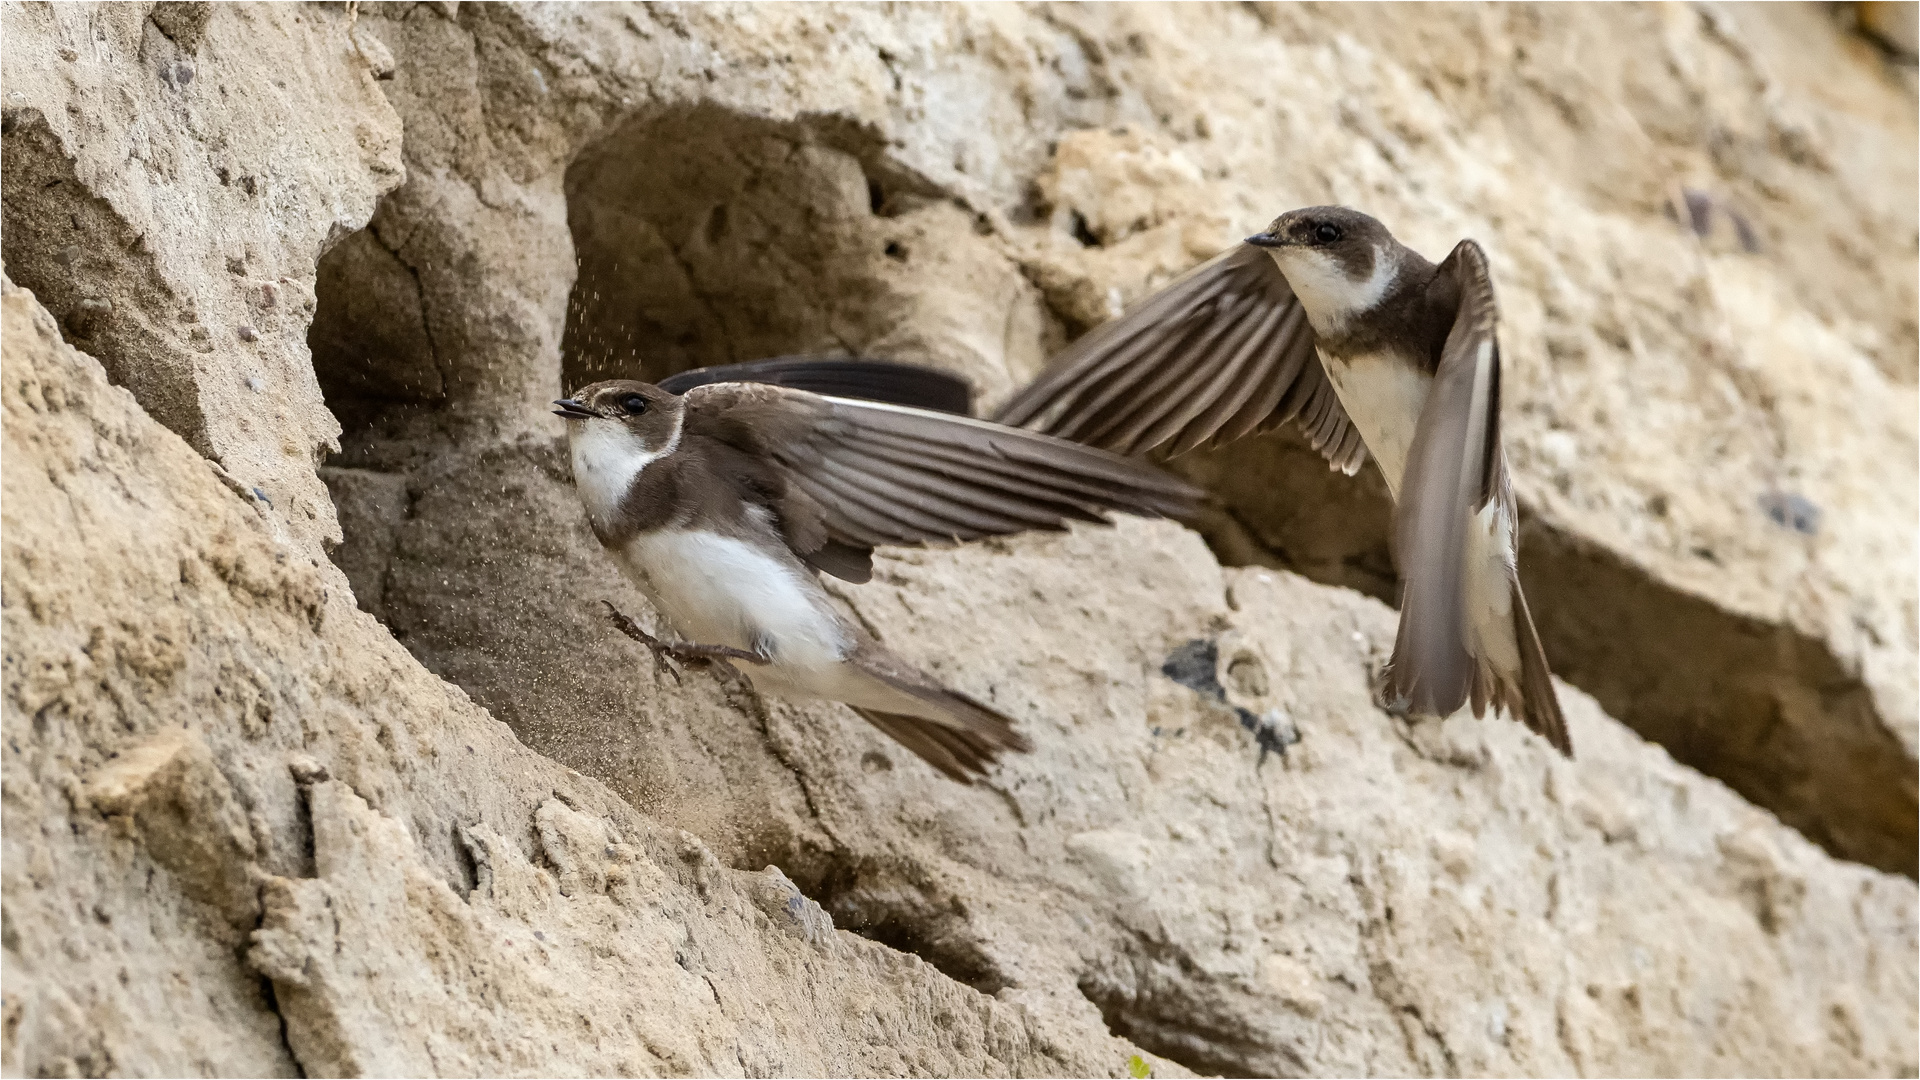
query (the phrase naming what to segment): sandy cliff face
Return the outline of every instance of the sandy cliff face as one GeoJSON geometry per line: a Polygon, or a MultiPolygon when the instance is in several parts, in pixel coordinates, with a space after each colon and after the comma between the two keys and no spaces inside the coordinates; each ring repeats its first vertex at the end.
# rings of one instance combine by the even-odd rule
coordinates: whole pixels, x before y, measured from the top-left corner
{"type": "Polygon", "coordinates": [[[9,1072],[1073,1073],[1312,1073],[1913,1073],[1915,1049],[1915,102],[1912,78],[1811,8],[771,7],[384,5],[4,7],[4,349],[4,1003],[0,1064],[9,1072]],[[701,674],[664,683],[594,611],[600,597],[650,618],[586,530],[545,401],[578,382],[814,349],[888,354],[965,373],[991,403],[1063,342],[1290,205],[1362,205],[1430,256],[1473,234],[1492,254],[1506,318],[1508,446],[1527,516],[1524,566],[1581,756],[1571,764],[1507,721],[1398,724],[1367,702],[1368,676],[1391,646],[1393,572],[1378,478],[1341,481],[1283,436],[1184,463],[1223,499],[1201,532],[1146,522],[879,558],[874,583],[837,594],[889,646],[1017,717],[1038,747],[973,789],[947,783],[839,707],[769,701],[701,674]]]}

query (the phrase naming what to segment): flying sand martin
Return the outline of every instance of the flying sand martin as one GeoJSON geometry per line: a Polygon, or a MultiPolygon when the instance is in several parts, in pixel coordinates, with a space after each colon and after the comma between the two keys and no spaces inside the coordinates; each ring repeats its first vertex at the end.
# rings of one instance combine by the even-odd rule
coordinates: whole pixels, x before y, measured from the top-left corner
{"type": "Polygon", "coordinates": [[[662,645],[614,611],[616,625],[654,651],[655,659],[741,661],[755,688],[781,695],[841,701],[945,774],[964,783],[985,772],[1001,751],[1030,748],[1004,713],[940,683],[888,651],[835,608],[816,571],[858,584],[869,580],[875,546],[964,540],[1036,529],[1062,529],[1071,520],[1106,522],[1102,510],[1174,518],[1193,514],[1200,491],[1145,463],[1045,435],[942,412],[820,395],[779,385],[720,382],[693,386],[683,396],[640,381],[595,383],[554,404],[567,425],[575,483],[595,535],[671,626],[692,644],[662,645]]]}
{"type": "Polygon", "coordinates": [[[1462,240],[1438,267],[1398,242],[1376,219],[1344,207],[1313,207],[1284,213],[1265,231],[1195,269],[1118,318],[1087,333],[999,411],[996,419],[1124,454],[1181,454],[1204,444],[1219,445],[1294,420],[1332,467],[1352,476],[1371,453],[1395,498],[1394,550],[1403,572],[1399,634],[1379,691],[1384,706],[1401,715],[1445,716],[1470,703],[1477,716],[1489,705],[1510,711],[1568,756],[1572,746],[1517,573],[1516,508],[1501,448],[1497,310],[1487,258],[1474,240],[1462,240]]]}

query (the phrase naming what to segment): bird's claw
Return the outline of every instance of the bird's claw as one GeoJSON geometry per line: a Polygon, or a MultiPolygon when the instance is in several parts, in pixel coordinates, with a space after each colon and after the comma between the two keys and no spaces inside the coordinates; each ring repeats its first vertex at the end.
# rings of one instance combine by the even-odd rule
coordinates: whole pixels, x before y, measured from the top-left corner
{"type": "Polygon", "coordinates": [[[663,642],[643,630],[609,601],[603,600],[615,628],[650,651],[656,664],[656,670],[671,675],[679,686],[682,682],[680,674],[668,661],[668,657],[686,666],[708,665],[722,675],[740,679],[741,673],[728,660],[739,659],[758,664],[766,664],[768,659],[755,653],[727,646],[679,642],[671,643],[663,642]]]}
{"type": "Polygon", "coordinates": [[[675,653],[675,648],[643,630],[629,617],[620,611],[608,600],[601,601],[608,609],[612,623],[623,634],[648,649],[655,663],[656,672],[672,676],[678,686],[682,684],[681,674],[666,659],[675,653]]]}

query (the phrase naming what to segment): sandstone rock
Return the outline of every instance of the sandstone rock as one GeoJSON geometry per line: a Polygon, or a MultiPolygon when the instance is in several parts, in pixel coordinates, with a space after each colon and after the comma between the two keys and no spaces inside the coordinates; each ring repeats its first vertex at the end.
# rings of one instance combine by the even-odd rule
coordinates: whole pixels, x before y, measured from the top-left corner
{"type": "Polygon", "coordinates": [[[151,857],[179,881],[183,892],[214,909],[236,926],[249,929],[259,917],[256,887],[245,871],[258,852],[249,822],[199,734],[184,728],[164,728],[150,740],[133,746],[95,773],[87,791],[88,801],[110,821],[129,820],[151,857]]]}
{"type": "Polygon", "coordinates": [[[312,471],[341,430],[322,402],[305,339],[315,312],[315,260],[330,245],[364,225],[377,200],[401,180],[399,120],[350,42],[344,12],[315,5],[213,8],[195,3],[88,7],[9,5],[2,16],[8,41],[4,189],[7,273],[36,294],[147,410],[228,471],[241,490],[274,507],[269,519],[313,554],[338,535],[330,503],[312,471]]]}
{"type": "Polygon", "coordinates": [[[5,263],[60,316],[9,286],[4,313],[4,957],[7,1072],[1074,1073],[1182,1073],[1913,1073],[1915,885],[1815,848],[1913,872],[1913,100],[1911,86],[1806,9],[1367,9],[508,5],[158,8],[6,9],[5,263]],[[946,783],[839,707],[772,701],[701,674],[662,684],[596,608],[602,597],[652,619],[586,531],[544,403],[578,380],[807,350],[881,352],[966,373],[992,404],[1064,341],[1288,204],[1358,201],[1432,255],[1471,232],[1492,250],[1508,319],[1510,449],[1530,518],[1526,558],[1582,756],[1568,764],[1506,720],[1401,725],[1371,707],[1366,687],[1392,636],[1391,576],[1378,483],[1340,486],[1278,439],[1191,464],[1225,499],[1205,538],[1165,522],[881,557],[874,583],[838,594],[890,646],[1017,717],[1039,746],[975,789],[946,783]],[[278,286],[272,317],[247,289],[261,266],[278,286]],[[1721,230],[1690,231],[1702,191],[1721,230]]]}

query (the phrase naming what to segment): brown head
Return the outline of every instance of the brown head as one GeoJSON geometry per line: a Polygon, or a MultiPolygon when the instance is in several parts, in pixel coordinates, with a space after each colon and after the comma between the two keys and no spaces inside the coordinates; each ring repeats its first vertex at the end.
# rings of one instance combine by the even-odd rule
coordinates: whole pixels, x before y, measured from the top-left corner
{"type": "Polygon", "coordinates": [[[1389,293],[1407,252],[1382,224],[1366,214],[1345,207],[1325,206],[1292,210],[1278,217],[1267,230],[1245,241],[1268,250],[1300,300],[1316,330],[1323,334],[1336,331],[1355,315],[1369,311],[1389,293]]]}
{"type": "Polygon", "coordinates": [[[569,421],[568,430],[572,438],[591,431],[620,432],[620,437],[634,445],[636,452],[664,453],[669,442],[676,438],[683,417],[684,403],[680,396],[648,383],[631,380],[609,380],[590,385],[580,390],[572,397],[555,401],[555,414],[569,421]]]}
{"type": "Polygon", "coordinates": [[[555,401],[555,414],[568,421],[567,426],[576,485],[597,531],[606,528],[635,480],[648,465],[673,452],[680,443],[685,417],[685,403],[681,397],[651,384],[629,380],[612,380],[586,386],[572,397],[555,401]]]}

